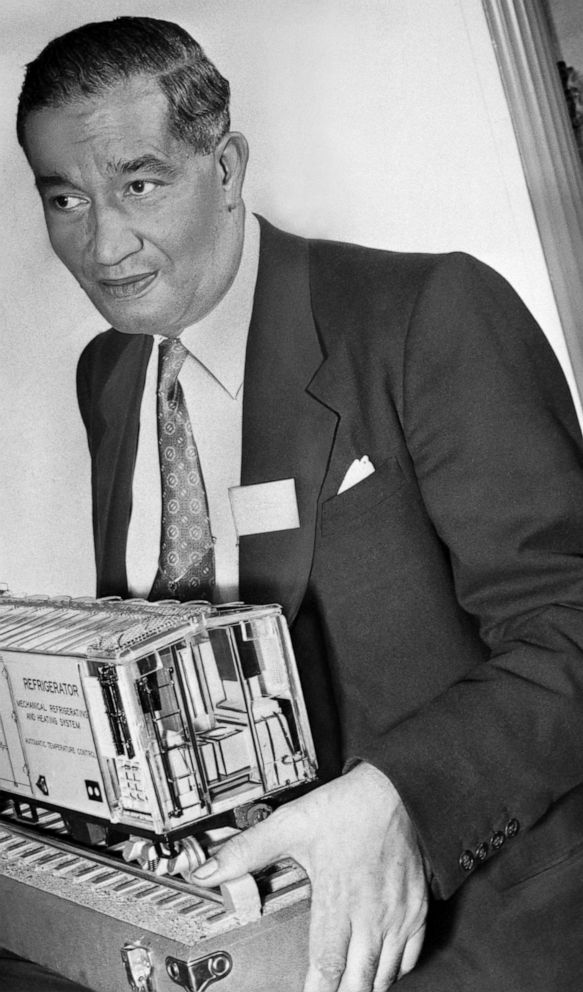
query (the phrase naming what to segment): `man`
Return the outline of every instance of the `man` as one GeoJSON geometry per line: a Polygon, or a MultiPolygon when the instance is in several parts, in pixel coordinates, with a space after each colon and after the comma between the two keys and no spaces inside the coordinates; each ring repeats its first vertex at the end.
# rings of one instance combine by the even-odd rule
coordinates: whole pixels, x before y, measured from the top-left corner
{"type": "Polygon", "coordinates": [[[580,934],[583,779],[583,446],[570,396],[550,347],[515,294],[500,277],[468,256],[405,255],[293,238],[246,214],[241,194],[247,157],[246,140],[228,127],[228,85],[193,40],[175,25],[142,17],[85,26],[51,43],[28,68],[19,106],[18,135],[36,179],[53,248],[113,329],[95,338],[79,364],[79,399],[91,451],[98,594],[210,596],[282,603],[291,628],[325,783],[232,841],[198,872],[201,884],[215,884],[289,854],[308,870],[313,890],[307,992],[382,991],[398,980],[410,992],[577,989],[583,963],[580,934]]]}

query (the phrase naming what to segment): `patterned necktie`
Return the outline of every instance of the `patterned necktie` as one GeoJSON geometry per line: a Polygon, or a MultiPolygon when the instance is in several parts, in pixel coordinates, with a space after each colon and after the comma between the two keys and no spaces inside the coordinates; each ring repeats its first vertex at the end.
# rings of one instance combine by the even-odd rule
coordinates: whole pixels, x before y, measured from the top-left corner
{"type": "Polygon", "coordinates": [[[158,439],[162,489],[162,518],[159,566],[150,594],[150,599],[173,598],[181,600],[196,599],[211,599],[215,579],[213,539],[211,533],[207,497],[195,440],[178,376],[188,352],[179,339],[163,339],[159,351],[157,402],[158,439]]]}

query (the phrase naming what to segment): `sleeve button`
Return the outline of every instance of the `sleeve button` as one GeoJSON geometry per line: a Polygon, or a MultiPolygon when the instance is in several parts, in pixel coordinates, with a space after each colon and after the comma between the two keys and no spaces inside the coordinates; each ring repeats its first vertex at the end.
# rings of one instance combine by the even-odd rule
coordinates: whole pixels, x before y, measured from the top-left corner
{"type": "Polygon", "coordinates": [[[516,836],[519,831],[520,827],[519,821],[515,818],[511,818],[507,823],[505,829],[505,833],[507,838],[512,838],[516,836]]]}
{"type": "Polygon", "coordinates": [[[475,864],[475,860],[474,856],[471,851],[467,850],[460,855],[459,860],[459,864],[464,872],[469,872],[473,869],[475,864]]]}
{"type": "Polygon", "coordinates": [[[505,835],[500,831],[496,831],[491,838],[491,842],[492,846],[495,850],[499,850],[503,845],[505,841],[505,835]]]}
{"type": "Polygon", "coordinates": [[[486,842],[482,842],[484,843],[479,844],[475,852],[475,857],[479,862],[483,862],[487,859],[489,850],[489,846],[486,842]]]}

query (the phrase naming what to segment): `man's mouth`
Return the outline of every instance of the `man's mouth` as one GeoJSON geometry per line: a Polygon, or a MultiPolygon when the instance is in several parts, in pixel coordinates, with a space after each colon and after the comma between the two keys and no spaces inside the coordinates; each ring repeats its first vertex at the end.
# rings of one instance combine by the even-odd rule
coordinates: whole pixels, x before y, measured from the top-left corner
{"type": "Polygon", "coordinates": [[[119,279],[114,279],[100,280],[100,285],[105,293],[114,299],[118,300],[131,299],[140,295],[148,289],[155,279],[157,274],[156,272],[149,272],[119,279]]]}

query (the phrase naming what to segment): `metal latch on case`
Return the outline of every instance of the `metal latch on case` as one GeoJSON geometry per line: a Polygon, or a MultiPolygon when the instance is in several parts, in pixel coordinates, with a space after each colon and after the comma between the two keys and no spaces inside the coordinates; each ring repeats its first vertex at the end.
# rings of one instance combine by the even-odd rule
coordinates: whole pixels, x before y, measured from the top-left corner
{"type": "Polygon", "coordinates": [[[166,968],[170,978],[188,992],[204,992],[212,984],[225,977],[232,971],[232,957],[226,952],[216,952],[205,957],[190,961],[185,961],[171,957],[166,957],[166,968]]]}
{"type": "Polygon", "coordinates": [[[126,943],[121,949],[121,956],[125,967],[129,985],[133,992],[155,992],[152,974],[153,968],[148,947],[140,943],[126,943]]]}

